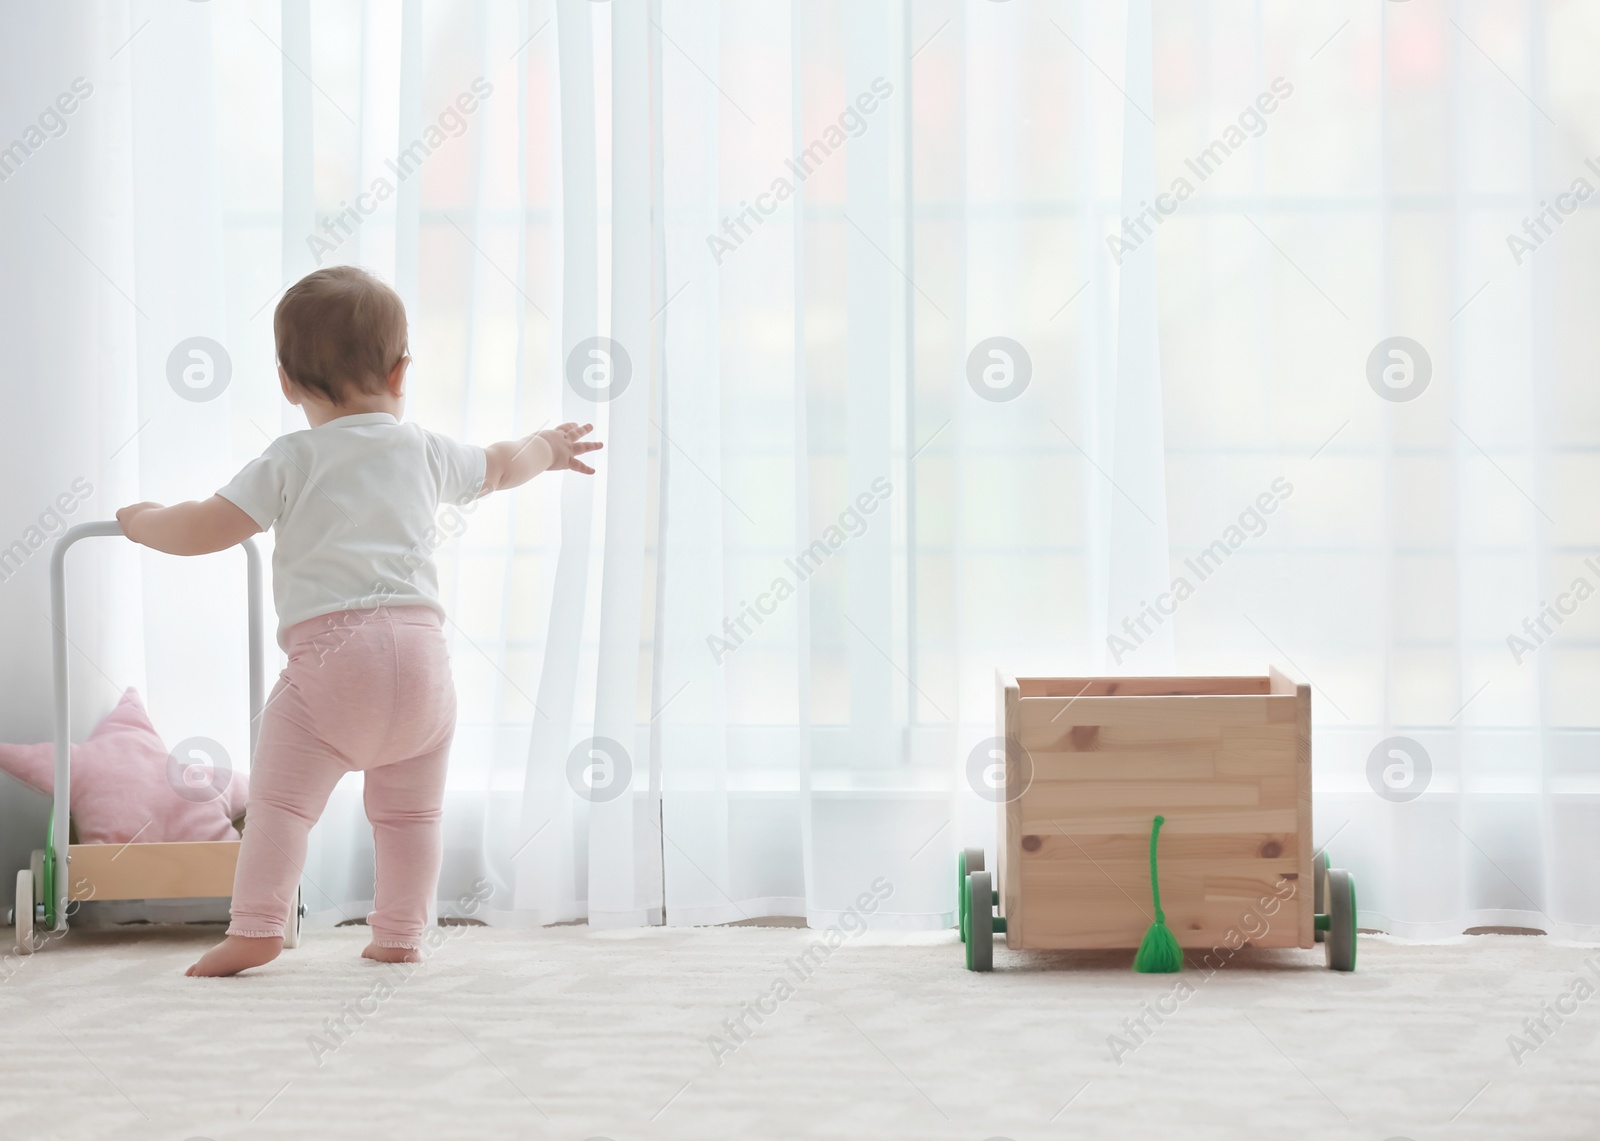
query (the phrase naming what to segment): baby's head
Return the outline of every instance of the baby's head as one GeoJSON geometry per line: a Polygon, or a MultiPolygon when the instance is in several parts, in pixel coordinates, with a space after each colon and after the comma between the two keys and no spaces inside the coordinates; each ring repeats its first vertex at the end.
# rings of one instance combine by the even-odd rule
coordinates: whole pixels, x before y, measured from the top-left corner
{"type": "Polygon", "coordinates": [[[393,289],[365,271],[348,265],[317,270],[290,286],[277,306],[274,319],[276,350],[285,396],[294,404],[308,403],[334,409],[380,410],[383,405],[402,398],[405,368],[408,363],[407,322],[403,303],[393,289]]]}

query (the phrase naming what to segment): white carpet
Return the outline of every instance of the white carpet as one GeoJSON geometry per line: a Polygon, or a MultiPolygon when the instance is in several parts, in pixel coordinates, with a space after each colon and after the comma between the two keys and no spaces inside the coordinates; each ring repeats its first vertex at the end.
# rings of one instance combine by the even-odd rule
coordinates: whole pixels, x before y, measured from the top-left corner
{"type": "Polygon", "coordinates": [[[215,930],[151,929],[73,933],[29,959],[0,967],[0,1139],[394,1139],[658,1138],[1124,1138],[1592,1138],[1599,1135],[1600,994],[1583,1002],[1518,1066],[1506,1038],[1570,988],[1592,952],[1529,937],[1483,935],[1446,946],[1415,946],[1363,935],[1358,974],[1340,976],[1321,968],[1321,952],[1244,952],[1216,975],[1135,976],[1125,955],[1016,955],[999,948],[993,975],[962,971],[954,936],[850,939],[801,982],[787,966],[819,933],[775,928],[663,929],[607,932],[572,926],[529,933],[459,927],[413,975],[357,959],[366,930],[315,931],[273,965],[236,980],[186,980],[180,970],[215,938],[215,930]],[[781,977],[795,990],[719,1067],[707,1042],[745,1004],[771,993],[781,977]],[[1123,1025],[1183,979],[1194,991],[1119,1065],[1107,1042],[1123,1025]],[[361,1004],[374,1012],[318,1064],[308,1038],[337,1044],[323,1022],[361,1004]]]}

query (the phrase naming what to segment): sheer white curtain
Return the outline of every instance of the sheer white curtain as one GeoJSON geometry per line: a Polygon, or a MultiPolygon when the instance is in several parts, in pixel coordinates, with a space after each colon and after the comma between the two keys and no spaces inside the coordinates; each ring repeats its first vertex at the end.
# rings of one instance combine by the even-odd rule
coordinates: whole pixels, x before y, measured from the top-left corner
{"type": "Polygon", "coordinates": [[[1197,190],[1159,230],[1169,520],[1175,574],[1262,493],[1279,497],[1275,513],[1174,616],[1180,666],[1287,661],[1315,684],[1317,837],[1361,879],[1362,923],[1417,937],[1449,936],[1471,926],[1514,925],[1592,941],[1600,933],[1595,878],[1596,616],[1580,602],[1595,588],[1596,513],[1583,499],[1597,444],[1592,342],[1576,307],[1591,291],[1595,228],[1578,201],[1593,192],[1596,106],[1589,80],[1595,13],[1557,4],[1377,5],[1313,18],[1233,20],[1217,5],[1163,5],[1156,27],[1156,56],[1179,59],[1158,102],[1158,181],[1187,174],[1197,190]],[[1233,122],[1244,135],[1202,184],[1188,164],[1233,122]],[[1272,112],[1246,114],[1261,92],[1272,112]]]}
{"type": "MultiPolygon", "coordinates": [[[[843,0],[752,5],[675,0],[283,3],[154,6],[7,16],[29,53],[7,103],[43,106],[82,73],[95,89],[69,127],[0,186],[3,233],[38,285],[5,282],[7,340],[20,346],[4,400],[29,435],[7,459],[6,535],[19,532],[61,481],[92,471],[97,516],[135,498],[180,499],[209,490],[295,420],[275,393],[269,323],[276,290],[319,263],[358,262],[394,281],[412,314],[412,418],[481,443],[565,419],[592,420],[607,443],[597,478],[547,477],[458,518],[441,556],[461,711],[449,793],[443,901],[487,878],[492,922],[712,923],[779,914],[830,922],[881,879],[894,888],[873,922],[912,929],[949,924],[953,850],[992,842],[994,807],[974,787],[969,759],[993,732],[992,673],[1299,672],[1314,685],[1317,839],[1361,880],[1362,923],[1421,938],[1504,924],[1595,938],[1595,642],[1598,520],[1581,493],[1598,444],[1584,311],[1595,240],[1586,191],[1597,101],[1584,76],[1597,33],[1581,6],[1484,2],[1279,9],[1141,0],[843,0]],[[225,345],[233,379],[214,401],[183,400],[166,376],[172,347],[196,335],[225,345]],[[59,358],[61,384],[41,392],[30,378],[59,358]]],[[[242,757],[243,677],[234,567],[112,552],[84,558],[80,732],[122,684],[142,685],[167,736],[211,735],[242,757]]],[[[307,888],[315,923],[363,914],[371,888],[370,842],[352,777],[316,832],[307,888]]],[[[0,608],[30,644],[47,645],[41,559],[0,588],[0,608]]],[[[44,701],[39,679],[10,664],[14,691],[44,701]]],[[[45,735],[22,711],[12,736],[45,735]]]]}

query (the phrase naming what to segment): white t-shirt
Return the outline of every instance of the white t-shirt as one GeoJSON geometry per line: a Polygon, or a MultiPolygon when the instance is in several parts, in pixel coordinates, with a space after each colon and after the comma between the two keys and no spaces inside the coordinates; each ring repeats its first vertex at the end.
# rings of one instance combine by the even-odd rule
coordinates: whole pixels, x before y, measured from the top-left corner
{"type": "Polygon", "coordinates": [[[427,605],[442,613],[432,552],[462,527],[462,520],[436,522],[441,504],[467,505],[479,496],[486,476],[485,449],[460,443],[380,412],[343,416],[318,427],[281,436],[217,493],[247,513],[263,530],[276,527],[273,574],[280,644],[286,629],[304,620],[339,611],[386,606],[427,605]]]}

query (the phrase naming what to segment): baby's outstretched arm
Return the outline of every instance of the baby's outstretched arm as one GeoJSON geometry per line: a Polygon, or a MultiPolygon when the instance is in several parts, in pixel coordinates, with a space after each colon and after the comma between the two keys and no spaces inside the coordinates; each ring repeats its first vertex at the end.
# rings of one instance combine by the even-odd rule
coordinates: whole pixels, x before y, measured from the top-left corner
{"type": "Polygon", "coordinates": [[[486,475],[482,494],[519,486],[544,470],[570,470],[592,475],[594,469],[576,457],[603,448],[601,442],[581,440],[594,429],[592,424],[565,423],[555,428],[539,431],[519,440],[500,442],[486,447],[486,475]]]}
{"type": "Polygon", "coordinates": [[[116,517],[126,536],[133,541],[170,554],[183,555],[209,554],[229,548],[260,532],[261,528],[239,507],[217,494],[204,501],[192,501],[169,506],[146,502],[131,505],[117,510],[116,517]]]}

